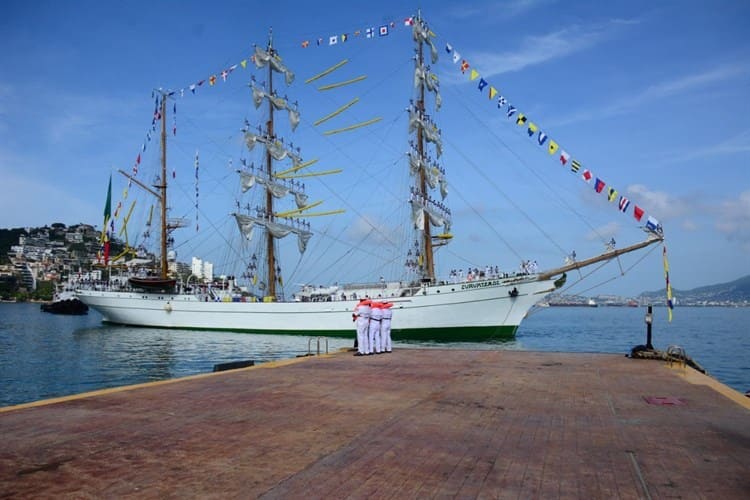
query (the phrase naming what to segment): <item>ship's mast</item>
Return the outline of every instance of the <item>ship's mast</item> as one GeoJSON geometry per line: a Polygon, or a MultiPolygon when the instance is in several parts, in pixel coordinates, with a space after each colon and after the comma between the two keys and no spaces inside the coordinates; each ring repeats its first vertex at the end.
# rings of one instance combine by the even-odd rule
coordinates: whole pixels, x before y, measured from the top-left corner
{"type": "Polygon", "coordinates": [[[161,242],[160,249],[161,271],[161,277],[166,278],[168,273],[167,252],[167,181],[166,152],[166,94],[162,92],[160,109],[161,117],[161,184],[156,187],[160,190],[161,212],[161,242]]]}
{"type": "MultiPolygon", "coordinates": [[[[424,217],[423,230],[423,236],[424,262],[422,274],[422,279],[428,279],[432,283],[435,279],[432,240],[430,222],[429,217],[424,217]]],[[[422,79],[418,88],[419,95],[416,104],[416,112],[423,116],[425,113],[425,84],[422,79]]],[[[427,183],[424,169],[420,169],[419,174],[419,191],[425,201],[428,197],[427,183]]],[[[422,127],[417,127],[417,152],[420,158],[424,158],[424,137],[422,127]]],[[[423,43],[419,40],[417,54],[417,62],[419,66],[423,66],[424,61],[423,48],[423,43]]],[[[421,22],[421,16],[418,16],[417,22],[421,22]]]]}
{"type": "MultiPolygon", "coordinates": [[[[267,257],[268,289],[267,296],[275,298],[276,294],[276,262],[274,248],[274,238],[270,231],[266,231],[267,243],[267,247],[266,251],[267,257]]],[[[269,112],[269,116],[266,133],[269,141],[275,141],[274,132],[274,108],[269,98],[268,106],[269,112]]],[[[269,221],[273,221],[273,197],[270,190],[266,190],[266,202],[265,207],[266,215],[269,221]]],[[[267,147],[265,160],[267,177],[269,180],[273,178],[273,160],[270,152],[270,148],[267,147]]],[[[268,64],[268,87],[267,91],[269,95],[273,95],[273,76],[272,65],[268,64]]],[[[272,44],[272,32],[269,30],[268,54],[273,58],[275,54],[272,44]]]]}

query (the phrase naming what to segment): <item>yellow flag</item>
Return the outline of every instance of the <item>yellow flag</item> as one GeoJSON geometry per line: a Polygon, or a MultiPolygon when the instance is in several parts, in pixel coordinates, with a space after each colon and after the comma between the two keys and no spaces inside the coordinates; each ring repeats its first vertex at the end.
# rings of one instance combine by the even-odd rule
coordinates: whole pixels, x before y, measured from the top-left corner
{"type": "Polygon", "coordinates": [[[520,113],[519,114],[516,122],[517,124],[517,125],[521,126],[526,123],[527,119],[524,114],[520,113]]]}
{"type": "Polygon", "coordinates": [[[244,69],[246,68],[247,64],[247,60],[245,59],[243,59],[240,63],[241,67],[244,69]]]}
{"type": "Polygon", "coordinates": [[[536,126],[533,122],[529,122],[528,129],[528,134],[531,138],[538,130],[538,126],[536,126]]]}
{"type": "Polygon", "coordinates": [[[498,91],[494,88],[495,87],[490,86],[489,97],[490,100],[493,100],[498,91]]]}
{"type": "Polygon", "coordinates": [[[555,154],[559,148],[559,146],[555,141],[551,140],[550,141],[548,147],[548,153],[551,155],[555,154]]]}
{"type": "Polygon", "coordinates": [[[472,81],[478,78],[479,77],[479,73],[474,69],[471,69],[470,76],[470,80],[472,80],[472,81]]]}

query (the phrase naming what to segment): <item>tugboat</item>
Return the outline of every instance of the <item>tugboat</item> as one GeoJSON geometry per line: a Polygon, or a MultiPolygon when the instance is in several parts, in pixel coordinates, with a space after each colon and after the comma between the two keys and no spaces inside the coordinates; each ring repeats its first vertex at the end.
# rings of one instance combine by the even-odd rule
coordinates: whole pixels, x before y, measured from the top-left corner
{"type": "Polygon", "coordinates": [[[40,306],[42,312],[46,312],[55,314],[74,315],[84,315],[88,313],[88,306],[81,301],[75,296],[74,292],[66,290],[56,293],[52,302],[44,303],[40,306]]]}

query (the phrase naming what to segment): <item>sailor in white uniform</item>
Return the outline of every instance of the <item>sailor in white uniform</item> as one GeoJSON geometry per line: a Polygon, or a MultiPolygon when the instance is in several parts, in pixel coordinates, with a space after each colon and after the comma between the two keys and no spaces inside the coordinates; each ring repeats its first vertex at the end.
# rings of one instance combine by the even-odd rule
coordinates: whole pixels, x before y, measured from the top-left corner
{"type": "Polygon", "coordinates": [[[383,315],[382,303],[373,301],[371,305],[371,312],[369,332],[370,340],[370,354],[373,353],[380,354],[382,350],[381,347],[381,323],[383,315]]]}
{"type": "Polygon", "coordinates": [[[382,307],[381,336],[381,345],[382,351],[388,353],[392,352],[391,337],[392,308],[393,304],[389,302],[385,302],[382,307]]]}
{"type": "Polygon", "coordinates": [[[369,328],[371,309],[371,302],[367,299],[361,299],[359,303],[355,306],[354,315],[356,320],[357,332],[357,336],[358,352],[354,355],[365,355],[370,351],[369,334],[368,332],[369,328]]]}

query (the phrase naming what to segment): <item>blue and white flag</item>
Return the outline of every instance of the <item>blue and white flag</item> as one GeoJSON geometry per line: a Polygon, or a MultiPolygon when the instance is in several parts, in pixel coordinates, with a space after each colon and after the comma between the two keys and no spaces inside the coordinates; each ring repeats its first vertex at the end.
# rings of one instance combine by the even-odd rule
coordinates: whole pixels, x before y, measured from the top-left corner
{"type": "Polygon", "coordinates": [[[646,229],[647,229],[654,232],[660,232],[661,225],[658,220],[657,220],[651,216],[648,216],[646,225],[646,229]]]}
{"type": "Polygon", "coordinates": [[[546,133],[540,130],[538,136],[538,141],[539,145],[543,145],[547,138],[548,137],[546,133]]]}

